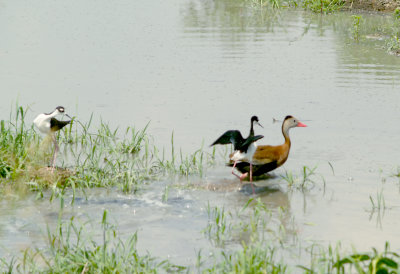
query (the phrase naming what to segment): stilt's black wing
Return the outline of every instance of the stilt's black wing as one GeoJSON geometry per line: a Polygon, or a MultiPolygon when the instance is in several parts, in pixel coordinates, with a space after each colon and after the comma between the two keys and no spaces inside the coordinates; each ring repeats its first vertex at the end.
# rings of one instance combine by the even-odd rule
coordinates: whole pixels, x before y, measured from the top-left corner
{"type": "Polygon", "coordinates": [[[251,143],[255,142],[260,139],[264,137],[263,135],[259,135],[255,136],[251,136],[249,137],[244,141],[239,149],[242,151],[247,152],[248,148],[249,147],[251,143]]]}
{"type": "Polygon", "coordinates": [[[234,146],[234,150],[239,150],[242,145],[244,141],[244,140],[239,130],[228,130],[222,135],[213,143],[209,146],[212,146],[218,144],[227,144],[232,143],[234,146]]]}
{"type": "Polygon", "coordinates": [[[69,124],[72,121],[60,121],[54,118],[51,118],[50,123],[50,127],[52,131],[57,131],[61,129],[65,126],[69,124]]]}
{"type": "MultiPolygon", "coordinates": [[[[253,165],[253,173],[252,171],[253,176],[259,176],[267,173],[277,168],[277,163],[276,161],[261,165],[253,165]]],[[[246,162],[238,162],[235,167],[242,173],[245,173],[250,171],[250,164],[246,162]]],[[[229,166],[233,166],[233,163],[230,163],[229,166]]]]}

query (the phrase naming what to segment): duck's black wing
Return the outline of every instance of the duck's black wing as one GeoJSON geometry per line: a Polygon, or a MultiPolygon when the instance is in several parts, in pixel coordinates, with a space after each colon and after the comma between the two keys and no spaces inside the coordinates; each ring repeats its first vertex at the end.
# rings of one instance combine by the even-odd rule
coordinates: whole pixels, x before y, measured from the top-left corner
{"type": "Polygon", "coordinates": [[[61,129],[65,126],[69,124],[70,122],[71,124],[71,120],[67,121],[60,121],[54,118],[51,118],[50,123],[50,127],[52,131],[57,131],[61,129]]]}
{"type": "Polygon", "coordinates": [[[211,146],[218,144],[228,144],[232,143],[234,146],[234,150],[237,150],[241,148],[245,140],[243,138],[239,130],[228,130],[215,141],[215,142],[210,145],[211,146]]]}
{"type": "MultiPolygon", "coordinates": [[[[252,175],[255,176],[259,176],[267,173],[277,168],[278,166],[276,161],[261,165],[253,165],[252,170],[252,175]]],[[[238,162],[235,167],[242,173],[245,173],[250,171],[250,164],[247,162],[238,162]]],[[[233,163],[229,163],[228,165],[233,167],[233,163]]]]}

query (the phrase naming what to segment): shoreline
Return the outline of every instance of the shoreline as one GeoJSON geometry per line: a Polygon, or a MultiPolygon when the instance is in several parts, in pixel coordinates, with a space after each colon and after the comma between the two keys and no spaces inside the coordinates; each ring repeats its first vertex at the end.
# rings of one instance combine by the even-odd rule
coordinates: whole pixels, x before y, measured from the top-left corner
{"type": "Polygon", "coordinates": [[[397,9],[400,9],[400,0],[347,0],[345,6],[347,8],[350,10],[361,10],[372,11],[389,12],[393,12],[397,9]]]}

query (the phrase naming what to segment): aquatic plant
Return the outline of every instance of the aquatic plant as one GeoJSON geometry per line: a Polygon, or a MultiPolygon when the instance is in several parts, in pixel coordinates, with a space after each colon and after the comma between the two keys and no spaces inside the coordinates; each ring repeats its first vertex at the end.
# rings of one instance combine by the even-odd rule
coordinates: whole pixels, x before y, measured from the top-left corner
{"type": "Polygon", "coordinates": [[[386,202],[385,204],[385,199],[383,193],[383,189],[379,190],[381,191],[377,191],[376,197],[376,201],[370,194],[369,198],[371,203],[371,208],[370,212],[382,212],[387,209],[386,202]]]}
{"type": "Polygon", "coordinates": [[[326,14],[331,13],[332,13],[341,9],[345,3],[345,1],[341,0],[303,0],[301,3],[303,8],[307,10],[310,10],[316,13],[326,14]]]}
{"type": "Polygon", "coordinates": [[[282,7],[283,3],[282,2],[284,1],[280,0],[246,0],[246,2],[250,2],[253,6],[257,6],[262,8],[263,7],[271,7],[275,9],[278,9],[282,7]]]}
{"type": "Polygon", "coordinates": [[[353,268],[360,273],[396,273],[400,270],[399,265],[399,260],[400,256],[396,253],[389,251],[389,242],[386,242],[384,250],[382,253],[378,252],[374,247],[372,253],[355,253],[345,257],[345,258],[338,260],[334,263],[333,268],[343,272],[346,268],[352,270],[353,268]]]}
{"type": "Polygon", "coordinates": [[[353,39],[357,41],[358,43],[360,36],[360,26],[362,18],[362,16],[360,15],[352,15],[353,24],[352,33],[353,39]]]}
{"type": "MultiPolygon", "coordinates": [[[[47,246],[44,248],[25,249],[22,258],[12,258],[8,261],[1,258],[0,265],[2,270],[11,273],[17,272],[26,273],[155,273],[161,270],[169,272],[178,272],[187,268],[175,265],[166,260],[161,261],[149,255],[140,255],[136,248],[137,240],[137,232],[125,239],[120,238],[115,227],[108,222],[107,211],[103,212],[102,220],[100,224],[102,232],[101,242],[94,240],[93,235],[89,235],[86,231],[87,223],[80,226],[76,225],[77,220],[73,217],[66,221],[62,220],[62,210],[60,210],[59,218],[57,227],[53,230],[47,227],[47,246]]],[[[63,206],[62,199],[60,205],[63,206]]]]}
{"type": "Polygon", "coordinates": [[[310,268],[300,264],[298,267],[307,273],[398,273],[399,269],[400,255],[390,250],[389,243],[386,241],[383,252],[379,252],[376,248],[372,248],[372,252],[357,252],[353,247],[353,252],[345,252],[341,246],[340,241],[334,249],[330,244],[327,249],[319,245],[314,245],[310,247],[311,259],[310,268]]]}
{"type": "Polygon", "coordinates": [[[398,55],[400,55],[400,38],[396,35],[394,35],[386,41],[386,47],[388,52],[398,55]]]}
{"type": "Polygon", "coordinates": [[[400,167],[397,167],[397,169],[394,173],[393,176],[398,177],[400,178],[400,167]]]}
{"type": "Polygon", "coordinates": [[[208,203],[206,208],[209,220],[207,225],[203,232],[213,244],[219,246],[223,246],[224,243],[229,237],[230,226],[227,223],[228,214],[231,214],[225,212],[224,208],[220,209],[219,207],[211,207],[209,203],[208,203]]]}
{"type": "Polygon", "coordinates": [[[205,272],[214,273],[281,273],[285,273],[288,267],[284,262],[278,261],[275,257],[275,250],[274,248],[264,244],[258,243],[250,246],[244,245],[242,250],[235,252],[231,254],[222,252],[222,260],[216,263],[211,267],[205,270],[205,272]]]}
{"type": "Polygon", "coordinates": [[[393,14],[396,19],[400,19],[400,7],[398,7],[394,10],[393,14]]]}
{"type": "Polygon", "coordinates": [[[281,176],[281,178],[285,180],[288,183],[289,187],[294,187],[302,190],[306,189],[311,188],[317,183],[313,178],[316,176],[320,178],[322,181],[324,189],[326,184],[324,177],[321,175],[316,173],[317,165],[312,168],[311,168],[307,166],[303,166],[302,170],[301,175],[293,175],[292,171],[285,170],[285,175],[281,176]]]}

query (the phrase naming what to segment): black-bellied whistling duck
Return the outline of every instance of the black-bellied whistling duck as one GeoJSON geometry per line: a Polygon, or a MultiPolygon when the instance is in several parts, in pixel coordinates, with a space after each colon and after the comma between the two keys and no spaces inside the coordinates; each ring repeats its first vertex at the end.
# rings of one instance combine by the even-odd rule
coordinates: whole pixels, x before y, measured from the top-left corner
{"type": "Polygon", "coordinates": [[[55,148],[52,159],[52,168],[54,171],[57,153],[59,149],[56,138],[54,133],[62,128],[71,122],[71,120],[67,121],[60,121],[54,118],[56,116],[60,114],[64,114],[68,117],[72,119],[68,114],[65,114],[65,108],[61,106],[57,106],[54,111],[50,113],[44,113],[40,114],[35,118],[33,122],[35,126],[39,129],[39,131],[45,134],[49,135],[51,134],[55,147],[55,148]]]}
{"type": "Polygon", "coordinates": [[[252,182],[252,171],[251,160],[255,151],[257,146],[256,146],[255,142],[265,136],[260,135],[254,136],[253,122],[254,123],[262,127],[258,120],[258,116],[251,116],[251,124],[249,136],[245,140],[241,135],[240,131],[236,130],[228,130],[215,141],[211,146],[218,144],[227,144],[232,143],[234,147],[234,152],[230,155],[230,159],[234,162],[232,170],[232,174],[239,178],[241,182],[248,174],[237,175],[234,171],[235,166],[238,161],[245,161],[250,163],[250,181],[254,192],[254,188],[252,182]]]}
{"type": "Polygon", "coordinates": [[[259,145],[253,155],[252,162],[245,161],[239,162],[234,165],[238,170],[244,174],[252,170],[253,176],[258,176],[264,174],[277,168],[284,164],[288,158],[291,145],[289,134],[289,130],[294,127],[305,127],[307,126],[299,121],[299,120],[292,116],[286,116],[282,124],[282,133],[286,141],[281,145],[276,146],[264,145],[259,145]]]}

